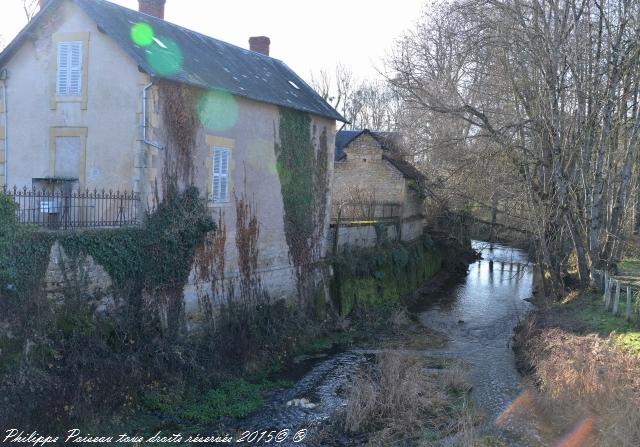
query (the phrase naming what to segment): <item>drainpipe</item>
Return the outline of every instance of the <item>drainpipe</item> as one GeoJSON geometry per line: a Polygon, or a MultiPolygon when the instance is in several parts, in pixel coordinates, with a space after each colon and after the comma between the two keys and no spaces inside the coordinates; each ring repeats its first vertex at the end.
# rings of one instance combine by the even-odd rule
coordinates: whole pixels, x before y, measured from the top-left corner
{"type": "Polygon", "coordinates": [[[0,72],[0,80],[2,83],[3,112],[4,143],[4,176],[5,184],[8,185],[8,149],[9,144],[8,117],[8,109],[7,90],[6,83],[7,85],[8,74],[7,69],[2,69],[0,72]]]}
{"type": "Polygon", "coordinates": [[[143,88],[143,92],[142,117],[142,122],[143,142],[146,144],[156,148],[160,150],[165,149],[158,144],[148,140],[147,137],[147,99],[148,91],[153,85],[153,81],[143,88]]]}

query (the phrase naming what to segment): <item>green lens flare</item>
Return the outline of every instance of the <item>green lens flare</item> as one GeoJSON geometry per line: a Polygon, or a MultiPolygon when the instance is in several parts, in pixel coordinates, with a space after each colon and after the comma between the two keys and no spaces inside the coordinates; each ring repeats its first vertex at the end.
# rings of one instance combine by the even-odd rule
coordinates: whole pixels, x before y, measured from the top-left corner
{"type": "Polygon", "coordinates": [[[197,106],[197,113],[203,126],[210,130],[218,131],[227,130],[235,126],[238,118],[238,106],[236,101],[232,95],[227,92],[221,91],[209,91],[202,95],[199,100],[197,106]]]}
{"type": "Polygon", "coordinates": [[[182,69],[183,63],[183,56],[180,47],[173,40],[163,37],[153,37],[154,43],[146,49],[146,59],[149,64],[156,73],[162,76],[167,76],[174,75],[182,69]]]}
{"type": "Polygon", "coordinates": [[[142,47],[147,47],[153,43],[154,33],[153,29],[148,23],[140,22],[132,26],[131,31],[131,38],[134,43],[142,47]]]}

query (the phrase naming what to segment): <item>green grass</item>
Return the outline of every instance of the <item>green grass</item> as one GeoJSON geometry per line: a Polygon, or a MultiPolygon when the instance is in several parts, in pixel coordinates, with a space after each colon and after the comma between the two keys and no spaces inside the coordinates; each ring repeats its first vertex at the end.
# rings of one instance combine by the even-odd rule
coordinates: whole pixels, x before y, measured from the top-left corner
{"type": "Polygon", "coordinates": [[[142,400],[143,407],[147,410],[158,414],[164,417],[170,417],[187,423],[202,424],[211,423],[226,417],[236,419],[245,417],[263,405],[263,396],[266,391],[289,386],[291,383],[264,381],[257,383],[251,383],[243,379],[236,379],[223,383],[203,394],[191,393],[184,395],[170,389],[146,393],[142,400]]]}
{"type": "Polygon", "coordinates": [[[624,276],[640,277],[640,259],[634,258],[624,258],[618,265],[619,273],[624,276]]]}
{"type": "MultiPolygon", "coordinates": [[[[609,311],[605,309],[601,296],[592,294],[580,297],[561,305],[576,322],[580,323],[577,327],[579,328],[578,332],[582,335],[593,333],[598,333],[604,335],[610,335],[616,344],[640,355],[640,327],[637,321],[627,321],[624,317],[619,315],[615,316],[609,311]]],[[[637,309],[633,309],[636,316],[638,314],[637,309]]],[[[621,305],[621,312],[624,312],[623,307],[625,306],[621,305]]]]}

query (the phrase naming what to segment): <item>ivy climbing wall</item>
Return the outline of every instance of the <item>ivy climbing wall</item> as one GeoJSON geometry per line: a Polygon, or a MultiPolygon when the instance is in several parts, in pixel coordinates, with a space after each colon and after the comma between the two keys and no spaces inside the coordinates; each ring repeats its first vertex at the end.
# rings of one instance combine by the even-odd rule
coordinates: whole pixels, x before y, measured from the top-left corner
{"type": "Polygon", "coordinates": [[[299,299],[307,300],[317,286],[318,278],[314,278],[317,270],[317,263],[324,255],[323,249],[326,240],[327,218],[329,200],[331,163],[327,156],[329,152],[328,130],[326,126],[319,130],[311,121],[311,117],[305,113],[281,107],[279,125],[279,140],[275,144],[275,151],[277,158],[277,171],[279,176],[284,209],[283,218],[285,234],[291,262],[294,266],[299,299]]]}
{"type": "Polygon", "coordinates": [[[231,297],[257,296],[264,291],[273,298],[294,299],[310,293],[317,283],[315,262],[325,255],[329,219],[330,187],[336,121],[220,93],[179,88],[162,82],[151,96],[159,98],[150,117],[150,133],[167,149],[160,152],[156,181],[150,181],[161,196],[166,184],[172,183],[181,186],[192,184],[211,200],[213,156],[214,147],[230,149],[228,199],[219,203],[208,200],[209,211],[225,234],[210,238],[210,247],[199,251],[201,259],[196,259],[184,289],[187,314],[196,315],[221,305],[231,297]],[[222,261],[213,261],[213,252],[217,258],[223,257],[222,261]],[[186,111],[175,105],[183,104],[186,111]]]}

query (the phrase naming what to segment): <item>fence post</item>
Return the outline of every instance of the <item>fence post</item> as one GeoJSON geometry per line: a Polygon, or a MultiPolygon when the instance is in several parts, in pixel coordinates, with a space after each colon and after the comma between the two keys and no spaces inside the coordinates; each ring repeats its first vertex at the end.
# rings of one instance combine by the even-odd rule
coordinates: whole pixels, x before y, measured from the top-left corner
{"type": "Polygon", "coordinates": [[[605,272],[603,276],[604,276],[604,281],[603,292],[604,290],[603,297],[603,301],[607,306],[607,296],[609,289],[609,278],[607,273],[605,272]]]}
{"type": "Polygon", "coordinates": [[[631,288],[630,286],[627,286],[626,291],[626,306],[625,317],[628,322],[631,318],[632,297],[632,293],[631,288]]]}
{"type": "Polygon", "coordinates": [[[608,278],[605,295],[605,307],[608,311],[611,301],[611,291],[613,280],[610,278],[608,278]]]}
{"type": "Polygon", "coordinates": [[[620,281],[616,279],[616,290],[614,302],[612,311],[613,315],[617,315],[618,310],[619,306],[620,297],[621,289],[620,281]]]}

